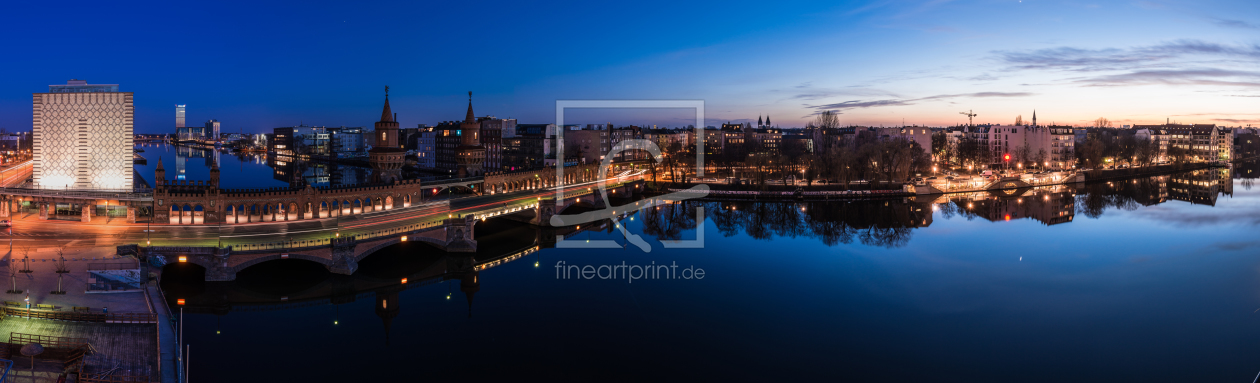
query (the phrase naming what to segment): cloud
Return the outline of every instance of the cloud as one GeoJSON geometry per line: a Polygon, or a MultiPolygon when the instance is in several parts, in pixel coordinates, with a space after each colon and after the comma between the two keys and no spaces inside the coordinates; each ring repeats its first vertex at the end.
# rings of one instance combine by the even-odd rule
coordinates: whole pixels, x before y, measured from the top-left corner
{"type": "Polygon", "coordinates": [[[1119,86],[1142,85],[1202,85],[1219,86],[1260,87],[1260,72],[1255,72],[1206,68],[1202,69],[1162,70],[1141,70],[1121,74],[1098,76],[1074,81],[1089,86],[1119,86]]]}
{"type": "Polygon", "coordinates": [[[972,98],[1013,97],[1025,97],[1034,95],[1034,93],[1024,92],[978,92],[976,93],[937,95],[913,99],[896,99],[865,101],[859,100],[846,101],[838,103],[825,104],[821,105],[807,105],[807,107],[819,110],[832,110],[841,111],[851,109],[855,109],[890,106],[904,106],[913,105],[922,101],[942,100],[967,97],[972,98]]]}
{"type": "Polygon", "coordinates": [[[865,87],[847,87],[843,89],[814,88],[811,81],[794,86],[790,92],[797,93],[787,98],[790,100],[815,100],[841,96],[882,97],[886,97],[901,98],[898,94],[883,90],[865,87]]]}
{"type": "Polygon", "coordinates": [[[1223,242],[1214,244],[1212,247],[1218,250],[1230,251],[1234,251],[1247,249],[1253,247],[1260,246],[1260,241],[1242,241],[1240,242],[1223,242]]]}
{"type": "Polygon", "coordinates": [[[910,101],[902,100],[888,100],[862,101],[856,100],[854,101],[850,101],[814,106],[810,106],[813,108],[823,110],[839,110],[865,108],[884,106],[899,106],[914,105],[910,101]]]}
{"type": "Polygon", "coordinates": [[[1255,122],[1260,121],[1260,120],[1253,119],[1249,120],[1239,119],[1224,119],[1218,118],[1216,119],[1212,119],[1213,121],[1217,121],[1233,123],[1251,123],[1255,122]]]}
{"type": "Polygon", "coordinates": [[[967,78],[965,79],[972,81],[994,81],[999,79],[999,78],[988,73],[983,74],[967,78]]]}
{"type": "Polygon", "coordinates": [[[1260,24],[1255,24],[1244,21],[1238,20],[1226,19],[1214,18],[1214,23],[1220,26],[1247,29],[1260,30],[1260,24]]]}
{"type": "Polygon", "coordinates": [[[1055,70],[1085,72],[1141,69],[1192,56],[1204,56],[1260,61],[1260,45],[1226,45],[1193,40],[1181,40],[1162,44],[1124,49],[1115,48],[1099,49],[1086,49],[1070,47],[1049,48],[1030,51],[994,51],[998,59],[1013,69],[1032,70],[1055,70]]]}

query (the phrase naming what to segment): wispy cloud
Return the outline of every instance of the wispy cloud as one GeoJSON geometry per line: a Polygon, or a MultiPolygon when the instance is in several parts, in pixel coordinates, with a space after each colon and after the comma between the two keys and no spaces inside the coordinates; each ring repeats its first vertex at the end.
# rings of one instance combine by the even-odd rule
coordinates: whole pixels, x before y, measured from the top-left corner
{"type": "Polygon", "coordinates": [[[794,86],[785,92],[794,93],[786,99],[793,100],[803,100],[808,101],[843,96],[876,97],[884,97],[901,98],[901,96],[895,93],[879,89],[859,86],[853,86],[840,89],[814,87],[811,81],[794,86]]]}
{"type": "Polygon", "coordinates": [[[1212,119],[1213,121],[1217,121],[1233,123],[1247,123],[1260,122],[1260,120],[1256,119],[1227,119],[1220,118],[1216,119],[1212,119]]]}
{"type": "Polygon", "coordinates": [[[1081,72],[1140,69],[1190,56],[1207,56],[1221,58],[1243,59],[1249,61],[1260,60],[1260,44],[1246,45],[1226,45],[1193,40],[1181,40],[1162,44],[1124,49],[1115,48],[1101,49],[1084,49],[1072,47],[1061,47],[1027,51],[996,51],[998,59],[1014,69],[1027,69],[1076,71],[1081,72]]]}
{"type": "Polygon", "coordinates": [[[1214,18],[1214,23],[1217,25],[1227,27],[1247,29],[1260,30],[1260,24],[1249,23],[1249,22],[1238,20],[1226,19],[1214,18]]]}
{"type": "Polygon", "coordinates": [[[1252,87],[1260,87],[1260,72],[1241,71],[1205,68],[1204,69],[1164,70],[1142,70],[1121,74],[1100,76],[1077,80],[1075,81],[1090,86],[1116,86],[1161,84],[1162,85],[1198,85],[1252,87]]]}
{"type": "Polygon", "coordinates": [[[875,100],[866,101],[862,100],[855,100],[819,105],[806,105],[807,107],[818,110],[831,110],[842,111],[852,109],[858,109],[875,107],[896,106],[904,106],[913,105],[919,102],[925,101],[942,100],[967,97],[972,98],[1013,97],[1025,97],[1034,95],[1034,93],[1024,92],[976,92],[978,93],[954,94],[938,95],[912,99],[897,99],[875,100]]]}

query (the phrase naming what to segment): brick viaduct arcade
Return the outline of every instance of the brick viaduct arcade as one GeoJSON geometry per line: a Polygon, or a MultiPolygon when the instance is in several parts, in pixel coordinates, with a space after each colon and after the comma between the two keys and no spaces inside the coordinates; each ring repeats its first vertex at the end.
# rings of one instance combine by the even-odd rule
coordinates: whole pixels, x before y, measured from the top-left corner
{"type": "MultiPolygon", "coordinates": [[[[395,181],[389,184],[355,185],[342,187],[256,190],[217,189],[218,168],[212,168],[210,181],[159,181],[154,190],[152,203],[157,205],[155,219],[159,222],[169,221],[172,225],[215,225],[221,217],[223,225],[321,219],[417,206],[451,188],[462,188],[477,194],[493,194],[538,191],[565,185],[589,183],[598,179],[598,165],[581,165],[566,168],[564,177],[558,181],[555,169],[514,172],[490,172],[483,177],[436,181],[427,183],[416,180],[395,181]]],[[[500,217],[541,227],[550,227],[550,217],[576,205],[598,208],[607,206],[596,189],[571,192],[558,204],[554,198],[542,198],[525,206],[509,206],[464,214],[433,225],[411,225],[391,230],[383,235],[360,239],[352,236],[316,241],[301,241],[278,248],[255,250],[242,246],[246,250],[212,247],[120,246],[119,254],[161,255],[169,262],[184,261],[205,267],[207,281],[231,281],[240,270],[265,261],[283,259],[302,259],[323,264],[333,273],[353,275],[359,260],[381,249],[405,240],[424,242],[444,251],[455,253],[476,251],[475,224],[487,218],[500,217]]],[[[644,190],[642,181],[624,180],[629,182],[608,186],[609,196],[632,196],[644,190]]],[[[585,230],[601,230],[602,225],[589,225],[585,230]]],[[[444,213],[449,212],[449,204],[433,212],[444,213]]],[[[155,179],[164,180],[160,164],[155,179]]],[[[562,229],[559,233],[579,230],[562,229]]]]}

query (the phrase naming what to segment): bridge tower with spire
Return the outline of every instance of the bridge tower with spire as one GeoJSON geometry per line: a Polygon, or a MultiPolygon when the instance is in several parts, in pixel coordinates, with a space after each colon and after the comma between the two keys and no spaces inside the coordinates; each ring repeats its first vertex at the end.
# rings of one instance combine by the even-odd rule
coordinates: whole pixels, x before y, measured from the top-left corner
{"type": "Polygon", "coordinates": [[[405,161],[405,152],[399,144],[399,125],[396,119],[396,114],[392,112],[388,97],[389,86],[385,87],[386,96],[380,121],[376,122],[374,126],[376,143],[369,152],[369,162],[373,170],[373,181],[387,183],[401,180],[401,168],[405,161]]]}
{"type": "Polygon", "coordinates": [[[483,165],[485,158],[486,150],[481,144],[479,135],[480,131],[480,123],[475,119],[471,100],[472,92],[469,91],[469,101],[465,120],[460,124],[459,133],[461,137],[461,143],[456,152],[456,160],[458,177],[463,178],[483,175],[483,165]]]}

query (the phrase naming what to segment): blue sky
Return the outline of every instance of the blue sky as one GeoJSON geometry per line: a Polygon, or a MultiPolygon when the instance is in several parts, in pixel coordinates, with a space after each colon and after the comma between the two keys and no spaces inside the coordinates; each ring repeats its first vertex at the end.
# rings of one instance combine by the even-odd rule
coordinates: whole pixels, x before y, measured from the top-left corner
{"type": "MultiPolygon", "coordinates": [[[[384,85],[391,86],[392,105],[404,127],[463,118],[467,91],[474,91],[476,114],[518,118],[523,123],[553,122],[555,99],[704,99],[709,123],[755,121],[759,114],[769,114],[780,127],[804,126],[819,110],[838,110],[843,123],[948,125],[966,121],[959,111],[975,110],[978,122],[1008,123],[1037,109],[1039,121],[1082,125],[1100,116],[1122,124],[1175,121],[1233,125],[1260,124],[1260,1],[1185,1],[891,0],[822,2],[394,2],[54,2],[12,2],[0,6],[0,33],[4,35],[0,68],[0,129],[30,130],[30,95],[72,78],[118,85],[136,94],[136,132],[171,132],[175,104],[187,104],[190,125],[215,117],[226,131],[260,132],[294,124],[368,126],[378,119],[384,85]]],[[[579,122],[680,125],[691,116],[655,111],[651,113],[581,113],[579,122]]]]}

